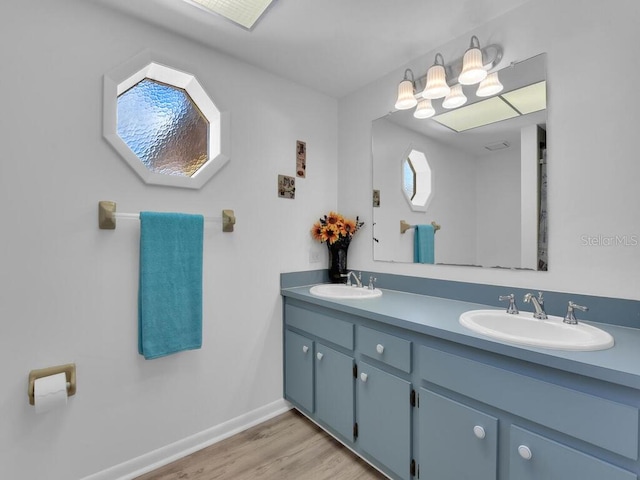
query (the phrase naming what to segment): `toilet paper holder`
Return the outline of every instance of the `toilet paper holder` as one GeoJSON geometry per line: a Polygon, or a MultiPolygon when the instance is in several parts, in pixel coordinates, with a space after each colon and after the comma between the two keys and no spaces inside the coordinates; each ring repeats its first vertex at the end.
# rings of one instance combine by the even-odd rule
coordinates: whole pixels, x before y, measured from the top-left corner
{"type": "Polygon", "coordinates": [[[45,377],[61,373],[65,373],[67,385],[67,395],[70,396],[75,395],[76,391],[76,367],[74,363],[56,366],[41,369],[33,370],[29,373],[28,391],[29,403],[31,405],[35,405],[35,394],[34,392],[36,379],[45,377]]]}

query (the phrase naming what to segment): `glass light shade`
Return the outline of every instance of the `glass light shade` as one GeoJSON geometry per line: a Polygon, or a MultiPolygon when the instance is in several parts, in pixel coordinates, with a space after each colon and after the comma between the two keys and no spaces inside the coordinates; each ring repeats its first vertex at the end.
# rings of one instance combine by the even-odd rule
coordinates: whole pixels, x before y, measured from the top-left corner
{"type": "Polygon", "coordinates": [[[430,67],[427,73],[427,79],[426,86],[422,94],[423,97],[427,99],[435,99],[444,97],[449,94],[450,88],[446,82],[446,78],[445,69],[443,65],[434,64],[434,65],[430,67]]]}
{"type": "Polygon", "coordinates": [[[418,119],[424,119],[432,117],[435,113],[435,109],[433,108],[429,99],[426,99],[419,101],[416,109],[414,112],[414,117],[418,119]]]}
{"type": "Polygon", "coordinates": [[[403,80],[398,86],[398,96],[395,104],[395,108],[399,110],[404,110],[409,109],[417,105],[417,101],[414,95],[414,88],[413,83],[409,80],[403,80]]]}
{"type": "Polygon", "coordinates": [[[502,91],[504,87],[501,83],[498,77],[498,72],[494,72],[490,74],[483,80],[481,82],[476,93],[477,97],[488,97],[496,94],[502,91]]]}
{"type": "Polygon", "coordinates": [[[468,98],[464,95],[461,84],[457,84],[451,88],[451,91],[444,100],[442,106],[445,108],[450,109],[459,107],[465,104],[468,98]]]}
{"type": "Polygon", "coordinates": [[[458,78],[458,82],[463,85],[471,85],[479,83],[488,75],[483,65],[482,58],[482,53],[480,49],[474,47],[468,49],[464,55],[463,60],[463,68],[458,78]]]}

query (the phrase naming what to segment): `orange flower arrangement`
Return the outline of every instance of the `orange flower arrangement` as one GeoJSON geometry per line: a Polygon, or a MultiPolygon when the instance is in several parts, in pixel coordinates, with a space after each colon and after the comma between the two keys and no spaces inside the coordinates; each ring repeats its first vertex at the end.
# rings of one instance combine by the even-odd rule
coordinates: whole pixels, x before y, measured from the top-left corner
{"type": "Polygon", "coordinates": [[[357,216],[355,220],[347,219],[338,213],[331,211],[312,226],[311,233],[314,239],[322,243],[326,242],[328,246],[337,244],[345,247],[349,245],[351,239],[358,229],[364,225],[364,222],[360,222],[357,216]]]}

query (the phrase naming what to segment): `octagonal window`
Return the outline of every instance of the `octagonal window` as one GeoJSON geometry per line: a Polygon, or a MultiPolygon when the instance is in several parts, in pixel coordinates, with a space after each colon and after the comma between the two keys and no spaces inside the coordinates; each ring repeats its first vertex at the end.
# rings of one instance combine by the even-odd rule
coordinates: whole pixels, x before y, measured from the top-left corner
{"type": "Polygon", "coordinates": [[[402,190],[412,210],[419,211],[426,211],[429,202],[432,196],[432,173],[426,157],[424,153],[413,149],[412,148],[402,161],[402,190]]]}
{"type": "Polygon", "coordinates": [[[228,160],[226,149],[228,142],[227,115],[221,112],[192,75],[152,62],[132,72],[125,66],[105,76],[105,136],[128,164],[148,183],[193,188],[199,188],[215,174],[228,160]]]}

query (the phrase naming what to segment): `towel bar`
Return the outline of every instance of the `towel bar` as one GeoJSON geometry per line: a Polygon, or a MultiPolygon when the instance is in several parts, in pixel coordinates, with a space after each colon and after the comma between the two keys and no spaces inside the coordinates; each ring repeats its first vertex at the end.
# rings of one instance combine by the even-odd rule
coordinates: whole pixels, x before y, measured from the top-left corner
{"type": "MultiPolygon", "coordinates": [[[[139,213],[126,213],[116,212],[116,203],[111,201],[99,201],[98,206],[98,224],[100,229],[116,229],[116,219],[139,219],[139,213]]],[[[222,211],[222,217],[205,217],[205,221],[222,221],[222,232],[233,232],[236,221],[236,218],[233,210],[226,209],[222,211]]]]}
{"type": "MultiPolygon", "coordinates": [[[[407,221],[401,220],[400,223],[400,234],[404,234],[407,230],[415,227],[415,225],[411,225],[406,222],[407,221]]],[[[434,221],[432,221],[431,224],[433,227],[435,232],[441,229],[441,225],[438,224],[434,221]]]]}

